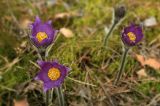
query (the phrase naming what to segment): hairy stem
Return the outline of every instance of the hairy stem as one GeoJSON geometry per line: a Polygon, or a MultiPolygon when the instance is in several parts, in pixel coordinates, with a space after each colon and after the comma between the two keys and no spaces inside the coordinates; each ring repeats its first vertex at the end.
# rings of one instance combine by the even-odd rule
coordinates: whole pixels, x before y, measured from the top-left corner
{"type": "Polygon", "coordinates": [[[117,25],[117,22],[114,22],[111,27],[108,33],[105,37],[104,40],[104,46],[106,46],[108,41],[108,39],[116,25],[117,25]]]}
{"type": "Polygon", "coordinates": [[[124,68],[125,66],[125,62],[127,55],[127,54],[129,50],[129,48],[125,48],[124,53],[123,51],[123,56],[122,56],[120,68],[114,82],[114,85],[117,85],[119,81],[120,80],[123,73],[124,68]]]}
{"type": "MultiPolygon", "coordinates": [[[[46,54],[46,50],[42,48],[39,48],[38,51],[38,55],[40,60],[46,61],[47,59],[46,54]]],[[[50,100],[50,94],[51,92],[50,91],[46,91],[45,96],[45,100],[46,106],[49,106],[51,101],[53,100],[50,100]]]]}
{"type": "Polygon", "coordinates": [[[58,97],[59,106],[65,106],[65,102],[63,93],[61,87],[57,87],[59,88],[56,88],[57,97],[58,97]]]}
{"type": "Polygon", "coordinates": [[[49,99],[50,93],[49,89],[47,92],[46,90],[46,106],[49,106],[50,102],[50,97],[49,99]]]}

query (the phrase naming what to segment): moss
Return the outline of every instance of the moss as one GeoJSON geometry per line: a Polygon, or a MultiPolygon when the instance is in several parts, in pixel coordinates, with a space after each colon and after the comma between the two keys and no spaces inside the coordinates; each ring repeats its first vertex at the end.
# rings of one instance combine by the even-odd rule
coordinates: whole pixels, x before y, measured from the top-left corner
{"type": "MultiPolygon", "coordinates": [[[[104,26],[110,26],[112,17],[112,7],[118,3],[117,1],[105,0],[81,0],[69,1],[71,0],[58,1],[58,4],[51,7],[44,6],[44,10],[41,10],[36,7],[33,7],[32,3],[28,2],[23,2],[20,0],[16,0],[10,2],[12,12],[18,21],[26,15],[32,19],[35,15],[39,14],[42,19],[45,20],[52,19],[54,23],[53,24],[56,29],[63,27],[70,28],[74,34],[74,38],[66,38],[62,35],[58,38],[53,47],[49,55],[49,60],[59,59],[60,63],[64,64],[72,69],[69,76],[74,78],[77,80],[84,81],[86,78],[86,74],[88,71],[85,66],[89,67],[91,70],[91,77],[93,77],[88,79],[88,82],[97,83],[93,79],[95,74],[100,78],[105,78],[106,74],[112,79],[115,75],[118,69],[121,57],[122,52],[122,48],[120,38],[120,33],[124,26],[133,21],[138,22],[142,21],[147,18],[151,16],[155,16],[158,21],[160,20],[160,13],[156,6],[158,1],[154,0],[149,1],[152,7],[142,6],[142,4],[147,4],[148,0],[138,1],[134,1],[136,2],[140,2],[140,5],[137,3],[137,8],[133,8],[132,4],[127,1],[122,2],[128,6],[127,12],[128,11],[127,15],[125,19],[114,31],[108,42],[109,49],[105,49],[102,47],[103,43],[103,39],[105,34],[104,30],[104,26]],[[68,19],[65,18],[61,20],[53,20],[55,15],[63,12],[76,12],[81,15],[77,17],[72,17],[68,19]],[[31,17],[25,9],[31,9],[34,15],[31,17]],[[103,63],[109,62],[106,69],[102,70],[103,63]],[[86,56],[88,60],[80,61],[83,55],[87,54],[86,56]]],[[[6,20],[5,17],[7,16],[11,17],[11,13],[7,10],[3,11],[6,5],[6,2],[1,3],[3,1],[0,1],[0,18],[2,20],[6,23],[0,22],[3,27],[0,26],[2,30],[0,34],[0,55],[5,56],[10,60],[12,60],[18,56],[16,53],[15,48],[20,46],[19,42],[26,40],[27,39],[20,38],[19,29],[12,20],[6,20]]],[[[15,65],[6,73],[2,75],[3,79],[0,81],[1,85],[6,85],[4,86],[11,88],[16,86],[14,85],[20,84],[33,78],[35,75],[38,69],[36,68],[29,62],[30,60],[35,62],[38,58],[35,53],[31,53],[31,50],[27,47],[28,51],[22,54],[22,60],[15,65]]],[[[135,86],[138,90],[148,96],[154,95],[153,91],[160,92],[160,87],[158,82],[148,81],[150,82],[141,82],[139,85],[135,86]]],[[[148,43],[156,38],[159,34],[160,30],[156,27],[157,28],[148,28],[144,29],[145,35],[145,41],[148,43]]],[[[124,71],[130,75],[131,69],[139,70],[140,66],[137,67],[137,62],[129,55],[127,60],[128,60],[124,71]]],[[[73,90],[73,83],[77,88],[77,83],[67,79],[64,84],[67,88],[67,91],[73,90]]],[[[147,67],[149,74],[156,78],[160,75],[147,67]]],[[[141,50],[132,48],[132,52],[138,52],[141,50]]],[[[4,66],[4,62],[0,60],[0,66],[3,67],[4,66]]],[[[134,100],[137,101],[139,97],[137,95],[133,95],[135,96],[134,100]]],[[[4,91],[5,89],[0,88],[0,93],[4,91]]]]}
{"type": "Polygon", "coordinates": [[[147,82],[143,82],[139,85],[137,87],[138,91],[141,92],[147,96],[152,96],[158,93],[160,93],[160,84],[159,86],[160,83],[159,82],[149,81],[147,82]]]}

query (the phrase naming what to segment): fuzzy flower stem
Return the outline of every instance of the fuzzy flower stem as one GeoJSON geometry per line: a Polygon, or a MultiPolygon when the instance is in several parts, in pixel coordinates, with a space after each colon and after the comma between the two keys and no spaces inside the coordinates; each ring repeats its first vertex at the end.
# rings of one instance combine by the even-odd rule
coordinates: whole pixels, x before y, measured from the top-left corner
{"type": "Polygon", "coordinates": [[[117,85],[119,81],[120,80],[123,73],[124,67],[125,67],[125,63],[128,51],[129,51],[129,48],[126,47],[123,53],[123,56],[122,56],[120,68],[114,82],[114,85],[117,85]]]}
{"type": "Polygon", "coordinates": [[[56,91],[59,103],[59,106],[65,106],[64,96],[62,91],[61,87],[57,87],[59,88],[56,88],[56,91]]]}
{"type": "MultiPolygon", "coordinates": [[[[50,97],[51,91],[50,90],[46,91],[46,95],[45,93],[46,99],[46,106],[49,106],[51,104],[52,100],[50,100],[51,98],[50,97]]],[[[43,48],[42,50],[42,56],[43,54],[42,60],[43,58],[46,62],[47,58],[45,53],[47,52],[43,51],[43,48]]]]}
{"type": "Polygon", "coordinates": [[[50,92],[51,92],[50,95],[51,103],[53,100],[54,89],[52,88],[50,92]]]}
{"type": "Polygon", "coordinates": [[[50,97],[49,99],[50,93],[49,89],[47,92],[46,90],[46,106],[49,106],[50,102],[49,104],[50,101],[50,97]]]}
{"type": "Polygon", "coordinates": [[[119,23],[114,21],[108,33],[105,37],[104,42],[104,46],[108,45],[107,44],[108,39],[111,34],[113,31],[113,30],[117,24],[117,23],[119,23]]]}
{"type": "MultiPolygon", "coordinates": [[[[45,52],[46,52],[45,49],[41,48],[39,48],[38,51],[38,55],[40,60],[45,60],[43,61],[47,60],[46,57],[47,59],[45,52]]],[[[45,96],[45,100],[46,106],[49,106],[50,102],[50,91],[46,91],[45,96]]]]}

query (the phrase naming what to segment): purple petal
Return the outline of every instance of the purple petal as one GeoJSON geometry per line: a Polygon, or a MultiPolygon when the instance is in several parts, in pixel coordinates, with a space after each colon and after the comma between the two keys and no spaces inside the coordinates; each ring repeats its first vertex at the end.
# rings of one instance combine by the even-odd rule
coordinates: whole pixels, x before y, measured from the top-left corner
{"type": "Polygon", "coordinates": [[[70,70],[72,69],[68,67],[65,67],[68,73],[70,70]]]}
{"type": "Polygon", "coordinates": [[[55,81],[51,81],[45,82],[43,86],[44,86],[43,89],[44,87],[44,91],[46,91],[52,88],[59,87],[60,87],[63,81],[64,80],[59,80],[55,81]]]}
{"type": "Polygon", "coordinates": [[[49,77],[48,76],[48,70],[53,67],[51,63],[49,62],[44,62],[42,67],[41,68],[40,72],[38,73],[37,77],[44,82],[46,82],[50,81],[49,77]]]}
{"type": "Polygon", "coordinates": [[[28,27],[31,29],[33,29],[33,24],[29,24],[28,27]]]}
{"type": "Polygon", "coordinates": [[[37,60],[38,65],[41,67],[44,67],[42,66],[46,63],[45,62],[41,60],[37,60]]]}
{"type": "Polygon", "coordinates": [[[52,25],[52,21],[50,20],[46,22],[47,24],[52,25]]]}
{"type": "Polygon", "coordinates": [[[40,80],[38,76],[37,76],[33,79],[36,80],[40,80]]]}
{"type": "Polygon", "coordinates": [[[41,18],[40,20],[39,16],[36,16],[35,23],[41,23],[41,18]]]}
{"type": "Polygon", "coordinates": [[[49,89],[47,87],[43,86],[43,91],[45,92],[49,89]]]}

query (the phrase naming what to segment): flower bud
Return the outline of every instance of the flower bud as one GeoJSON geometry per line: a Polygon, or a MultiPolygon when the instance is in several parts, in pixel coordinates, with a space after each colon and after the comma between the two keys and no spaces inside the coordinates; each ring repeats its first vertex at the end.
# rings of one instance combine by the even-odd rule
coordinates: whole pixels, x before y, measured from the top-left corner
{"type": "Polygon", "coordinates": [[[126,9],[124,5],[119,5],[121,6],[117,6],[114,10],[114,12],[115,20],[113,21],[117,22],[121,21],[119,20],[121,19],[125,16],[126,12],[126,9]]]}

